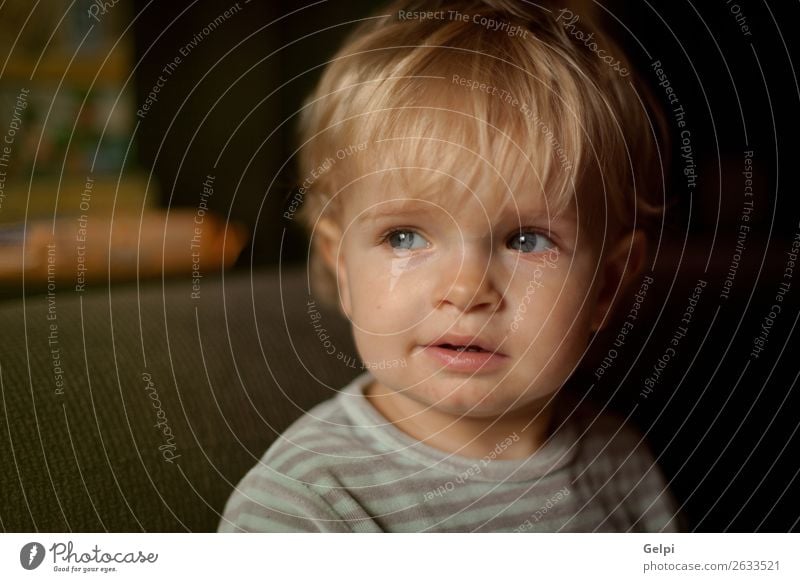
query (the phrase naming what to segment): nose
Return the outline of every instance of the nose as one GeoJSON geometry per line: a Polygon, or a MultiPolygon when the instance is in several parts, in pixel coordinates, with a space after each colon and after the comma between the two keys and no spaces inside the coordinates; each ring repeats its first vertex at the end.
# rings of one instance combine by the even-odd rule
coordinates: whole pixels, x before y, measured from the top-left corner
{"type": "Polygon", "coordinates": [[[443,258],[446,264],[441,266],[438,284],[437,302],[439,306],[450,305],[465,313],[479,310],[496,311],[502,300],[502,295],[495,283],[491,266],[491,251],[477,248],[469,248],[465,246],[451,256],[443,258]]]}

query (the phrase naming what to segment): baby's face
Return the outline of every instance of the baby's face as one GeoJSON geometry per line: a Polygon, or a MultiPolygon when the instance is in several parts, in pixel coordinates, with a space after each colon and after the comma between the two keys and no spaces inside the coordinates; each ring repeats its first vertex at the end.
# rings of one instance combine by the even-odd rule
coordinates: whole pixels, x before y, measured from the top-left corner
{"type": "Polygon", "coordinates": [[[484,196],[479,193],[450,193],[429,197],[379,192],[365,184],[343,196],[339,243],[331,247],[337,260],[340,300],[352,323],[356,345],[364,363],[384,386],[426,405],[450,413],[474,416],[489,416],[520,408],[557,390],[570,375],[585,350],[596,308],[595,277],[598,255],[578,225],[573,211],[557,217],[548,214],[543,196],[509,194],[484,196]]]}

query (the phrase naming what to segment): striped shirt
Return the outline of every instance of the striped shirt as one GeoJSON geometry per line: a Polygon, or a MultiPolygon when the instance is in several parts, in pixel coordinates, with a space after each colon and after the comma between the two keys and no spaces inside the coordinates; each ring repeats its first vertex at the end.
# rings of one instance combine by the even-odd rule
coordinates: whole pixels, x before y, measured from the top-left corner
{"type": "MultiPolygon", "coordinates": [[[[322,402],[290,426],[240,482],[227,503],[218,528],[220,532],[503,532],[680,531],[677,506],[651,453],[638,433],[615,415],[590,412],[584,405],[578,406],[559,395],[554,412],[556,428],[540,450],[525,459],[501,460],[488,455],[478,460],[441,451],[416,440],[387,421],[365,397],[363,391],[373,378],[366,371],[328,401],[322,402]]],[[[497,454],[510,444],[506,442],[495,447],[497,454]]]]}

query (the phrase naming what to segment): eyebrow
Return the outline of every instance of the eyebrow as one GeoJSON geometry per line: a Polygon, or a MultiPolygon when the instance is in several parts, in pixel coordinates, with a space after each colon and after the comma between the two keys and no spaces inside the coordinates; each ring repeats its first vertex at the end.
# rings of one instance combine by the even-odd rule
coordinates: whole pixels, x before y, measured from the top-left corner
{"type": "Polygon", "coordinates": [[[575,221],[570,215],[561,214],[557,215],[548,213],[545,209],[519,209],[517,213],[514,209],[510,209],[502,214],[503,220],[511,220],[518,221],[523,225],[532,217],[538,222],[545,222],[554,226],[569,224],[575,221]]]}
{"type": "Polygon", "coordinates": [[[387,217],[394,217],[416,213],[424,210],[431,205],[411,200],[413,201],[403,201],[382,203],[371,208],[360,214],[355,222],[358,223],[368,220],[375,220],[387,217]]]}
{"type": "MultiPolygon", "coordinates": [[[[371,220],[377,220],[392,217],[397,218],[431,210],[429,202],[413,200],[388,201],[381,203],[365,211],[355,219],[356,224],[371,220]]],[[[519,209],[519,223],[524,226],[528,217],[535,217],[539,220],[546,219],[546,211],[540,208],[519,209]]],[[[567,216],[551,216],[547,222],[552,229],[566,226],[574,222],[567,216]]],[[[501,220],[508,220],[510,215],[518,216],[513,207],[508,205],[503,211],[501,220]]]]}

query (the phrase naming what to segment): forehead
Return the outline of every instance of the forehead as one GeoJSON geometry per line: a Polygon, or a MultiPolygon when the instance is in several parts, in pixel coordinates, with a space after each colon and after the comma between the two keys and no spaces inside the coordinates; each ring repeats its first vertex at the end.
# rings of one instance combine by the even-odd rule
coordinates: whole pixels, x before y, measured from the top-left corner
{"type": "Polygon", "coordinates": [[[573,214],[570,207],[558,213],[553,212],[541,190],[531,187],[520,192],[500,187],[469,188],[453,179],[442,179],[439,188],[427,189],[413,189],[413,177],[417,170],[404,170],[405,177],[387,177],[386,173],[364,176],[340,194],[343,211],[342,220],[352,226],[367,226],[390,221],[419,220],[452,222],[462,226],[484,229],[503,224],[511,225],[516,224],[522,225],[535,223],[547,228],[551,223],[572,222],[573,214]]]}

